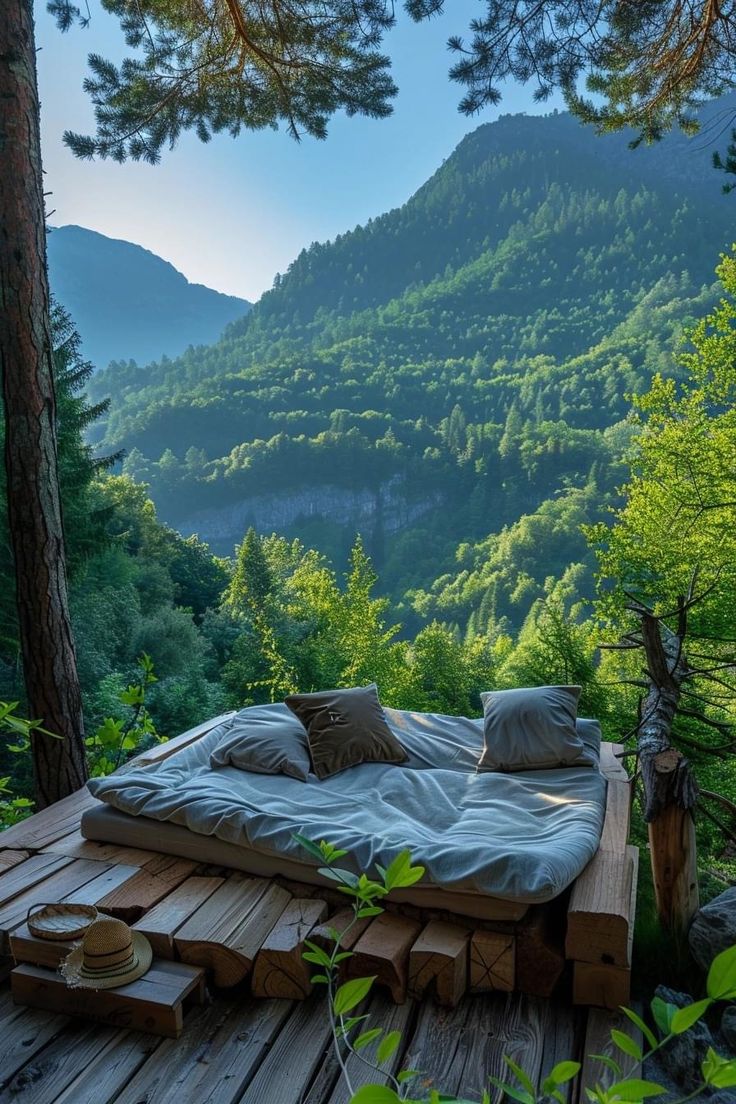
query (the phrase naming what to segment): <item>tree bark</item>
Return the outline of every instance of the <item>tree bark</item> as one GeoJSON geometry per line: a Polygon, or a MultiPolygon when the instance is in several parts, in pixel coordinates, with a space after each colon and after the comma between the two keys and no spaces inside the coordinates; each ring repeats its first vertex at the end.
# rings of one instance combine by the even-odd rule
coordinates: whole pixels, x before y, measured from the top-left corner
{"type": "Polygon", "coordinates": [[[639,611],[642,624],[642,637],[646,656],[649,687],[641,708],[641,718],[638,733],[638,753],[644,793],[644,818],[648,825],[652,870],[658,916],[665,927],[676,931],[685,931],[698,905],[697,863],[693,813],[698,794],[698,788],[687,759],[671,745],[672,725],[680,703],[682,683],[689,673],[682,636],[671,631],[648,611],[639,611]]]}
{"type": "Polygon", "coordinates": [[[8,517],[15,568],[19,631],[29,713],[60,739],[33,733],[32,750],[37,805],[40,809],[79,788],[87,778],[81,698],[68,606],[63,530],[58,477],[56,410],[52,365],[39,116],[32,0],[4,0],[0,28],[0,369],[3,389],[8,517]]]}

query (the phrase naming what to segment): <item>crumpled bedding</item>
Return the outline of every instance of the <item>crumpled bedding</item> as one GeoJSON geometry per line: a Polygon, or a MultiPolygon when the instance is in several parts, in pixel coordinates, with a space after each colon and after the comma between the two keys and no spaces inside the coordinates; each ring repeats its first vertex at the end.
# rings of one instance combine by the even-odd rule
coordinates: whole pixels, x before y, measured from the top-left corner
{"type": "MultiPolygon", "coordinates": [[[[388,723],[410,755],[406,764],[362,764],[321,782],[311,773],[306,783],[284,775],[257,774],[228,766],[211,768],[210,753],[224,734],[227,722],[165,760],[88,782],[93,796],[127,814],[173,822],[196,832],[308,863],[313,862],[292,836],[297,832],[317,841],[325,839],[351,853],[341,863],[369,872],[377,862],[386,867],[398,851],[409,847],[413,861],[426,867],[425,879],[445,889],[480,892],[501,899],[523,903],[546,902],[561,893],[583,869],[598,849],[605,811],[606,781],[596,768],[582,767],[512,773],[474,773],[482,742],[482,721],[385,709],[388,723]]],[[[286,705],[273,704],[274,719],[282,718],[286,705]]],[[[594,735],[601,738],[595,722],[583,722],[594,735]]]]}

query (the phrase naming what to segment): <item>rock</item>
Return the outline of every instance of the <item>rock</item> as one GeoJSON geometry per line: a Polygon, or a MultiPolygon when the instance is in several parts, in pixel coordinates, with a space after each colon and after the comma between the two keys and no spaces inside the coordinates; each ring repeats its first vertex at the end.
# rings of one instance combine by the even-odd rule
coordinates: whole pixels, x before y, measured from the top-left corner
{"type": "Polygon", "coordinates": [[[731,1056],[736,1057],[736,1006],[730,1005],[724,1010],[721,1020],[720,1029],[725,1044],[729,1051],[731,1056]]]}
{"type": "MultiPolygon", "coordinates": [[[[702,1082],[701,1066],[709,1047],[714,1047],[714,1041],[711,1031],[703,1021],[699,1021],[688,1031],[673,1038],[658,1054],[654,1060],[647,1063],[647,1077],[666,1085],[673,1082],[687,1093],[695,1091],[702,1082]]],[[[664,1001],[675,1005],[679,1008],[692,1003],[692,999],[689,995],[672,990],[664,986],[659,986],[655,994],[664,1001]]]]}
{"type": "Polygon", "coordinates": [[[703,970],[707,971],[716,955],[736,944],[736,887],[730,887],[698,911],[693,919],[688,936],[691,953],[703,970]]]}

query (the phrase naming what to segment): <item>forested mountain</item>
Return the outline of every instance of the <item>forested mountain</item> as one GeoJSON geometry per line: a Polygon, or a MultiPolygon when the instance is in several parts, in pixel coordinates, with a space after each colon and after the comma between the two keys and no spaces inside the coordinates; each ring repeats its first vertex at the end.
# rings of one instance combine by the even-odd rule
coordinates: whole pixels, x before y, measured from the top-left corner
{"type": "Polygon", "coordinates": [[[586,549],[579,525],[599,518],[613,496],[627,439],[628,393],[642,389],[655,371],[671,372],[678,332],[711,303],[714,264],[733,238],[733,200],[724,197],[707,148],[724,101],[705,107],[702,138],[689,143],[677,135],[652,148],[628,149],[628,136],[597,137],[564,113],[543,117],[507,116],[473,131],[407,204],[327,244],[306,249],[247,316],[231,325],[219,343],[143,369],[133,363],[115,363],[95,380],[93,395],[114,400],[103,430],[105,447],[126,449],[125,471],[149,484],[162,517],[185,532],[196,532],[221,552],[230,552],[249,524],[298,536],[341,562],[358,528],[404,618],[435,614],[466,629],[503,619],[517,626],[549,577],[568,576],[586,594],[586,549]]]}
{"type": "Polygon", "coordinates": [[[69,225],[53,229],[48,238],[48,257],[51,288],[57,300],[71,313],[84,336],[85,354],[95,367],[104,368],[112,359],[131,357],[143,365],[164,355],[176,356],[192,345],[208,344],[217,340],[227,325],[245,314],[251,305],[247,301],[217,292],[202,285],[192,284],[170,264],[148,250],[126,241],[117,240],[78,226],[69,225]]]}

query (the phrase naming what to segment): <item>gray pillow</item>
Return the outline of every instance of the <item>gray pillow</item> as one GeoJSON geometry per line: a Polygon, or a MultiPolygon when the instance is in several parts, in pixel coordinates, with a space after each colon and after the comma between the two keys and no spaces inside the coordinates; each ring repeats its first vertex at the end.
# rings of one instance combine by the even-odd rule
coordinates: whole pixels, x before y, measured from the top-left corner
{"type": "Polygon", "coordinates": [[[232,766],[242,770],[265,774],[284,774],[305,782],[311,768],[306,733],[301,723],[283,704],[248,707],[222,725],[222,736],[210,754],[211,767],[232,766]]]}
{"type": "Polygon", "coordinates": [[[514,771],[548,769],[571,766],[595,766],[595,754],[586,746],[576,728],[577,704],[582,688],[578,686],[552,686],[486,692],[481,695],[484,708],[484,749],[478,763],[478,771],[514,771]]]}

